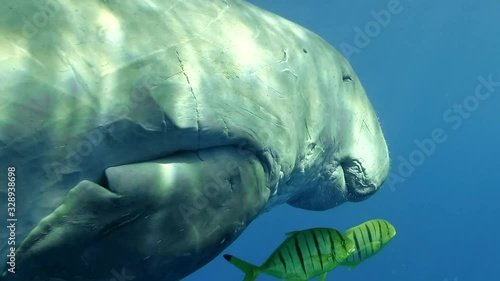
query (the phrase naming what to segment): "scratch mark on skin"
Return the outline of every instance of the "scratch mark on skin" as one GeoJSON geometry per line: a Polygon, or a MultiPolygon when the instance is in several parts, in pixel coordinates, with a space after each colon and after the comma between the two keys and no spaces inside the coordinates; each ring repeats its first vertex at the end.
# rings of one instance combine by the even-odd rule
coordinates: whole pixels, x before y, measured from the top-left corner
{"type": "Polygon", "coordinates": [[[161,113],[162,117],[162,124],[164,127],[164,142],[163,140],[164,145],[168,144],[168,126],[166,120],[166,114],[163,112],[161,113]]]}
{"type": "MultiPolygon", "coordinates": [[[[288,66],[288,61],[289,57],[288,53],[288,49],[284,48],[286,49],[281,50],[283,51],[283,59],[278,63],[282,64],[286,64],[284,65],[288,66]]],[[[284,72],[289,72],[296,78],[298,78],[298,75],[292,70],[288,67],[286,67],[281,71],[284,72]]]]}
{"type": "Polygon", "coordinates": [[[57,54],[60,60],[65,63],[66,66],[68,67],[72,74],[76,82],[86,93],[90,93],[91,92],[87,84],[70,61],[64,52],[59,49],[57,49],[57,54]]]}
{"type": "Polygon", "coordinates": [[[290,68],[286,68],[281,71],[283,72],[289,72],[296,78],[298,78],[298,75],[293,72],[290,68]]]}
{"type": "Polygon", "coordinates": [[[176,7],[179,3],[183,1],[184,0],[179,0],[176,2],[170,7],[166,10],[165,9],[164,13],[167,13],[176,7]]]}
{"type": "Polygon", "coordinates": [[[229,3],[228,5],[227,1],[222,1],[224,2],[226,6],[220,11],[214,20],[210,21],[207,25],[207,27],[200,33],[205,33],[206,31],[210,29],[211,25],[220,20],[223,16],[229,7],[229,3]]]}
{"type": "MultiPolygon", "coordinates": [[[[26,57],[35,62],[36,62],[36,64],[44,69],[47,69],[45,65],[41,62],[27,50],[23,47],[16,43],[12,43],[13,47],[20,51],[24,57],[26,57]]],[[[0,62],[4,63],[5,62],[1,61],[0,62]]]]}
{"type": "Polygon", "coordinates": [[[185,78],[189,86],[189,89],[192,95],[195,102],[196,119],[197,125],[196,130],[197,128],[197,146],[199,149],[200,143],[200,123],[199,108],[198,101],[191,84],[188,76],[185,70],[178,51],[176,49],[176,54],[180,67],[185,78]]]}
{"type": "MultiPolygon", "coordinates": [[[[174,48],[188,43],[194,40],[198,39],[203,40],[209,43],[213,43],[203,38],[202,34],[206,33],[206,32],[211,26],[213,24],[218,21],[220,21],[223,16],[229,7],[228,1],[224,0],[223,1],[225,7],[221,9],[215,18],[206,25],[206,26],[207,27],[197,34],[193,34],[189,37],[174,44],[168,46],[170,47],[167,48],[174,48]]],[[[170,15],[168,15],[173,9],[177,7],[179,3],[184,2],[184,0],[178,0],[165,10],[161,13],[168,17],[170,15]]]]}
{"type": "Polygon", "coordinates": [[[241,112],[245,112],[249,114],[250,116],[258,118],[261,120],[265,121],[266,120],[262,117],[258,115],[254,112],[253,111],[246,108],[240,106],[240,108],[239,106],[241,112]]]}
{"type": "Polygon", "coordinates": [[[308,140],[311,140],[312,138],[310,133],[309,130],[307,122],[307,119],[304,119],[306,131],[308,138],[308,140]]]}
{"type": "Polygon", "coordinates": [[[369,128],[364,119],[363,120],[363,124],[364,126],[371,135],[371,133],[370,128],[369,128]]]}
{"type": "Polygon", "coordinates": [[[227,123],[224,118],[221,118],[224,125],[224,127],[223,132],[226,137],[230,136],[229,135],[229,129],[227,123]]]}
{"type": "Polygon", "coordinates": [[[286,95],[265,82],[258,74],[257,76],[257,71],[249,74],[255,76],[255,78],[257,78],[259,83],[263,85],[266,88],[270,90],[268,94],[272,94],[277,98],[283,99],[288,97],[286,95]]]}
{"type": "MultiPolygon", "coordinates": [[[[130,218],[128,218],[121,222],[115,225],[111,225],[103,230],[103,236],[106,236],[111,233],[118,229],[127,224],[135,221],[140,217],[143,215],[144,211],[130,218]]],[[[130,213],[129,213],[122,217],[126,217],[130,215],[130,213]]]]}
{"type": "Polygon", "coordinates": [[[189,38],[177,45],[183,44],[192,41],[196,39],[201,40],[218,47],[219,48],[224,50],[225,49],[229,49],[234,47],[235,46],[227,48],[229,47],[220,46],[213,42],[205,38],[204,39],[204,34],[206,34],[213,24],[221,20],[229,7],[229,5],[227,1],[223,1],[226,6],[220,10],[215,18],[206,24],[206,27],[202,30],[193,35],[193,37],[189,38]]]}
{"type": "Polygon", "coordinates": [[[256,30],[255,34],[253,38],[254,40],[258,38],[260,36],[261,32],[261,28],[259,27],[257,27],[256,30]]]}

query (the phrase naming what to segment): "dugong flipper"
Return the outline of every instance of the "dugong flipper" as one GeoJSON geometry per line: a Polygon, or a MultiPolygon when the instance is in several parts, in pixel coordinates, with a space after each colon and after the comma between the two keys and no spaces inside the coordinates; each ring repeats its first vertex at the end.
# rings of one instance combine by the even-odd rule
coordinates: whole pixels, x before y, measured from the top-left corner
{"type": "MultiPolygon", "coordinates": [[[[28,0],[5,0],[0,9],[0,172],[15,167],[16,231],[15,275],[8,263],[0,280],[76,280],[108,281],[120,274],[134,275],[134,280],[178,280],[206,264],[237,238],[249,223],[261,213],[283,202],[304,209],[321,210],[332,208],[345,202],[365,200],[383,184],[389,169],[388,151],[377,117],[358,78],[345,58],[314,33],[243,1],[231,0],[200,0],[98,1],[48,0],[42,3],[28,0]]],[[[3,244],[2,258],[9,254],[11,248],[3,244]]],[[[7,179],[1,176],[0,186],[7,187],[7,179]]],[[[6,219],[6,212],[1,212],[0,219],[6,219]]]]}
{"type": "Polygon", "coordinates": [[[214,148],[191,152],[180,153],[166,159],[152,162],[119,166],[106,169],[106,175],[109,182],[109,190],[89,181],[82,181],[68,193],[62,204],[50,215],[42,220],[24,241],[16,254],[20,257],[16,277],[31,280],[36,276],[46,278],[56,276],[65,280],[74,280],[79,275],[91,280],[109,280],[113,270],[124,269],[127,275],[144,280],[152,276],[158,280],[174,280],[203,266],[207,258],[199,255],[216,252],[228,245],[261,210],[269,196],[269,190],[265,185],[265,173],[257,158],[242,155],[234,148],[214,148]],[[62,271],[53,272],[57,268],[62,271]]]}

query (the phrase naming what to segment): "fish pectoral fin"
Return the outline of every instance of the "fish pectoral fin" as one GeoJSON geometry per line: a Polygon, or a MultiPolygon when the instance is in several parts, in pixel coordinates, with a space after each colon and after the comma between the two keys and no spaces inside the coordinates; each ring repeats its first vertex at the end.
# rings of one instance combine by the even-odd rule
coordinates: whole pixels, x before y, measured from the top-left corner
{"type": "Polygon", "coordinates": [[[383,244],[379,241],[374,241],[370,243],[370,244],[373,250],[374,249],[380,249],[382,245],[380,244],[383,244]]]}
{"type": "Polygon", "coordinates": [[[312,256],[311,259],[313,263],[319,263],[317,264],[329,262],[333,260],[332,256],[330,255],[322,255],[320,256],[312,256]]]}
{"type": "Polygon", "coordinates": [[[321,274],[318,279],[318,281],[325,281],[327,273],[326,271],[325,273],[321,274]]]}

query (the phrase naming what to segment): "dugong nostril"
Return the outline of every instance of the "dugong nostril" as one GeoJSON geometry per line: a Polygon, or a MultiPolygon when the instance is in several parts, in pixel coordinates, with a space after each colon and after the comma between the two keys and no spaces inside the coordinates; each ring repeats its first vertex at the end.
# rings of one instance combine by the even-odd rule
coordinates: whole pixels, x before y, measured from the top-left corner
{"type": "Polygon", "coordinates": [[[362,201],[366,199],[375,193],[377,189],[376,185],[370,182],[369,181],[365,170],[359,161],[354,159],[345,159],[340,162],[340,164],[343,170],[346,184],[347,193],[347,197],[349,201],[356,202],[362,201]]]}

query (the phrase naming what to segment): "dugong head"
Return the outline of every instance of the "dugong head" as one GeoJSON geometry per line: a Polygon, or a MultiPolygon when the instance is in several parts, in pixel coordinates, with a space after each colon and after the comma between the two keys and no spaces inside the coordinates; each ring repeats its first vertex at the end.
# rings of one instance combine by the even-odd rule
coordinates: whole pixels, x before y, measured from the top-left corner
{"type": "Polygon", "coordinates": [[[323,171],[319,174],[307,174],[290,181],[291,185],[307,186],[304,190],[291,198],[287,203],[292,206],[310,210],[324,210],[332,208],[348,201],[357,202],[367,199],[377,191],[384,182],[388,174],[390,163],[388,148],[376,113],[359,78],[353,70],[349,62],[339,53],[335,51],[336,67],[329,66],[327,76],[330,81],[325,84],[329,93],[325,101],[327,110],[331,111],[331,120],[325,121],[324,136],[319,142],[311,145],[321,147],[314,149],[313,157],[323,159],[318,161],[322,167],[311,169],[323,171]],[[334,145],[325,145],[329,142],[334,145]]]}

